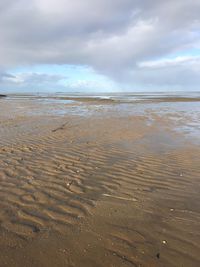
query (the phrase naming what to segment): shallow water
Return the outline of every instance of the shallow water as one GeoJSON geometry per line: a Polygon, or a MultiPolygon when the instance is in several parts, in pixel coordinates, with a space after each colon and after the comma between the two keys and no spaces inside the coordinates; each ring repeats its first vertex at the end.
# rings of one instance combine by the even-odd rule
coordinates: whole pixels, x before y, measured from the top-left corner
{"type": "Polygon", "coordinates": [[[164,99],[169,97],[173,100],[173,98],[185,97],[194,99],[198,99],[200,96],[199,92],[178,92],[174,93],[128,93],[100,94],[99,95],[93,94],[68,94],[67,97],[71,97],[74,99],[62,99],[67,96],[63,94],[46,95],[48,94],[38,95],[11,95],[7,98],[1,99],[2,103],[8,102],[12,101],[13,104],[18,111],[25,109],[27,109],[27,113],[31,115],[58,115],[62,116],[69,115],[82,116],[86,117],[91,116],[106,116],[109,114],[112,116],[116,115],[121,117],[126,116],[148,116],[149,120],[149,124],[153,122],[155,116],[166,117],[176,126],[176,130],[192,136],[197,140],[200,135],[200,101],[171,101],[162,101],[154,102],[153,100],[146,102],[147,99],[164,99]],[[111,102],[102,103],[99,99],[108,99],[119,100],[115,103],[111,102]],[[88,102],[81,102],[81,99],[89,98],[92,100],[88,102]],[[26,101],[31,101],[32,105],[26,101]],[[75,100],[77,97],[79,100],[75,100]]]}

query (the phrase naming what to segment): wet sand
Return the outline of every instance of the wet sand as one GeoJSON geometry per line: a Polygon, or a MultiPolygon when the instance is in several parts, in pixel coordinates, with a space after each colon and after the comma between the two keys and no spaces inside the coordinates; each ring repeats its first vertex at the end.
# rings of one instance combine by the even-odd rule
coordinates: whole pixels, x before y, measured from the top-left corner
{"type": "Polygon", "coordinates": [[[80,101],[61,103],[18,98],[20,99],[0,99],[0,266],[11,267],[25,266],[34,267],[72,266],[77,267],[124,266],[157,267],[196,267],[200,266],[200,175],[200,144],[198,134],[192,135],[193,128],[186,128],[194,121],[192,127],[199,129],[195,122],[199,117],[193,118],[187,111],[183,112],[163,106],[150,106],[140,112],[140,102],[135,110],[134,103],[123,108],[117,103],[102,103],[95,99],[94,104],[80,101]]]}

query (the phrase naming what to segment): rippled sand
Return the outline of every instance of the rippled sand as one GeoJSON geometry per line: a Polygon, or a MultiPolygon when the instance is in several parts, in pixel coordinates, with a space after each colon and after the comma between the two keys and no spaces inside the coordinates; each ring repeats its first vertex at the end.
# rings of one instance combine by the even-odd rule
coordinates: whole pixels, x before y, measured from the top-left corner
{"type": "Polygon", "coordinates": [[[200,150],[198,136],[193,136],[183,130],[191,120],[187,112],[172,111],[161,113],[160,106],[140,112],[131,113],[126,110],[134,108],[130,105],[122,112],[110,103],[105,106],[99,105],[96,99],[94,105],[86,103],[61,104],[27,99],[8,100],[0,99],[0,267],[23,266],[37,267],[66,266],[86,267],[105,266],[172,266],[195,267],[200,266],[200,230],[200,150]]]}

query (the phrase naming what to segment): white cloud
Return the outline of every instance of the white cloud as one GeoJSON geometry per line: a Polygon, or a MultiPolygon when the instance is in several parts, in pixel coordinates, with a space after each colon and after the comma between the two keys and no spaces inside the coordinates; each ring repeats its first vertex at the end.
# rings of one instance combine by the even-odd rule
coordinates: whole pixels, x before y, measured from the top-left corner
{"type": "MultiPolygon", "coordinates": [[[[63,64],[86,65],[122,84],[139,84],[145,86],[149,84],[164,85],[165,81],[174,66],[179,77],[188,73],[187,77],[199,82],[197,77],[199,69],[198,58],[184,57],[169,59],[169,55],[186,50],[195,49],[200,49],[200,35],[199,31],[200,23],[200,1],[194,0],[170,0],[166,1],[156,0],[73,0],[1,0],[0,7],[0,59],[0,69],[9,72],[9,68],[23,65],[46,64],[63,64]],[[157,74],[157,68],[164,68],[166,72],[162,72],[163,84],[157,74]]],[[[184,83],[173,78],[174,86],[180,86],[184,88],[184,83]]],[[[20,78],[9,78],[14,81],[20,82],[20,78]]],[[[28,83],[35,83],[30,78],[28,83]]]]}
{"type": "Polygon", "coordinates": [[[177,56],[179,57],[170,58],[166,58],[158,60],[150,61],[146,61],[138,63],[138,66],[141,68],[148,68],[152,69],[157,68],[162,68],[175,67],[186,66],[190,65],[190,67],[194,67],[196,66],[200,67],[200,56],[177,56]]]}

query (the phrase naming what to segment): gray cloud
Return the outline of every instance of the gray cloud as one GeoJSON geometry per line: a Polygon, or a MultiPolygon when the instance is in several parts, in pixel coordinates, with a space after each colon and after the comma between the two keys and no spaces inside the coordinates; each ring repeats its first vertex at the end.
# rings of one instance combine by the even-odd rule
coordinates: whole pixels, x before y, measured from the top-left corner
{"type": "Polygon", "coordinates": [[[54,89],[59,90],[61,90],[66,89],[62,82],[66,80],[67,80],[68,76],[41,73],[43,74],[37,73],[21,73],[17,75],[12,75],[8,73],[0,73],[0,87],[3,92],[12,92],[16,91],[16,87],[20,92],[24,92],[31,91],[31,92],[38,91],[46,91],[54,89]]]}
{"type": "Polygon", "coordinates": [[[0,72],[0,82],[7,81],[7,80],[15,78],[15,76],[11,74],[3,72],[0,72]]]}
{"type": "Polygon", "coordinates": [[[167,81],[170,86],[184,86],[182,73],[189,84],[191,80],[199,84],[199,75],[200,67],[192,58],[188,67],[177,63],[176,68],[169,64],[164,69],[146,68],[144,64],[155,65],[154,60],[160,59],[160,65],[165,64],[167,55],[191,49],[200,49],[200,35],[199,31],[200,23],[200,1],[194,0],[170,0],[166,1],[156,0],[72,0],[29,0],[1,0],[0,7],[0,47],[1,69],[8,69],[15,66],[37,64],[82,64],[91,66],[97,71],[121,83],[126,83],[130,85],[135,83],[147,86],[151,84],[165,86],[167,81]]]}

